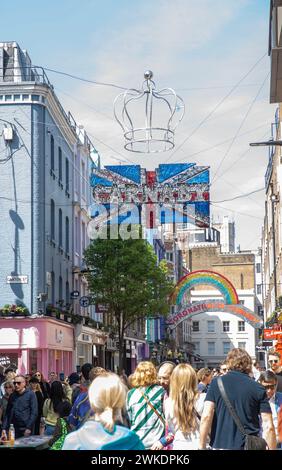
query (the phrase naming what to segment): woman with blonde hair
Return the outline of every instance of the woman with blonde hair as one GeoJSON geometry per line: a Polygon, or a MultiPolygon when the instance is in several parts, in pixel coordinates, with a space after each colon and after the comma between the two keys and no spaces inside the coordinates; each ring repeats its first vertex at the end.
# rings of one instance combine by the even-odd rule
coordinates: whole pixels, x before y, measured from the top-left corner
{"type": "Polygon", "coordinates": [[[121,423],[121,411],[125,404],[126,394],[126,389],[120,378],[116,374],[110,373],[106,373],[94,379],[89,388],[89,401],[94,412],[94,416],[88,419],[78,430],[71,433],[66,437],[62,450],[143,450],[144,447],[137,435],[127,428],[117,423],[121,423]]]}
{"type": "Polygon", "coordinates": [[[146,449],[149,449],[164,436],[165,428],[165,421],[163,411],[163,399],[165,392],[164,388],[158,385],[157,371],[152,362],[144,361],[139,363],[134,373],[131,378],[131,384],[133,388],[127,393],[127,404],[126,404],[131,430],[135,432],[141,439],[146,449]]]}
{"type": "Polygon", "coordinates": [[[173,371],[170,380],[170,394],[165,403],[165,414],[168,425],[169,431],[174,434],[173,446],[173,450],[192,449],[198,449],[199,445],[199,431],[200,419],[199,412],[202,406],[202,398],[205,394],[199,394],[197,387],[198,383],[196,373],[192,367],[188,364],[179,364],[173,371]]]}

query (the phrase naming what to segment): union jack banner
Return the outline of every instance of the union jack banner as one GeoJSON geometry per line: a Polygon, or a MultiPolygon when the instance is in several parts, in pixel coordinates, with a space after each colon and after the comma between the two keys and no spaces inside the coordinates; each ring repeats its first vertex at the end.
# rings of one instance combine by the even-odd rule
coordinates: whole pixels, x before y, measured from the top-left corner
{"type": "Polygon", "coordinates": [[[94,204],[92,208],[92,217],[97,217],[101,220],[105,219],[105,212],[101,213],[100,205],[104,206],[109,215],[108,222],[120,224],[132,212],[130,208],[134,205],[137,209],[131,222],[140,224],[146,212],[146,226],[153,229],[155,216],[157,212],[158,223],[191,223],[200,227],[208,227],[210,214],[209,191],[209,166],[198,166],[194,163],[176,163],[174,164],[160,164],[158,168],[153,171],[147,171],[139,165],[109,165],[100,170],[93,166],[91,180],[91,185],[93,189],[94,204]]]}

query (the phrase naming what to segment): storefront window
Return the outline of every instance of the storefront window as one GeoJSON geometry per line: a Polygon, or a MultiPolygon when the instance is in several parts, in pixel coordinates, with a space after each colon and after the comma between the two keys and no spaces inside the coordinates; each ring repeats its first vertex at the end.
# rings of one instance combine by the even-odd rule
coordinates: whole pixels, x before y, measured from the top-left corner
{"type": "Polygon", "coordinates": [[[34,373],[38,370],[39,370],[38,359],[38,351],[36,350],[29,350],[29,372],[34,373]]]}

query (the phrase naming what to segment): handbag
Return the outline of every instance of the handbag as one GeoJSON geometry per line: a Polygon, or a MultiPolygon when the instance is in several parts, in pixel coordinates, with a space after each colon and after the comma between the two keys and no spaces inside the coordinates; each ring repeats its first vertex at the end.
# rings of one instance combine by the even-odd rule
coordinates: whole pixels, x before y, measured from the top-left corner
{"type": "Polygon", "coordinates": [[[234,421],[238,428],[245,438],[244,450],[267,450],[268,446],[266,440],[258,436],[247,434],[237,414],[232,406],[230,401],[226,393],[223,383],[222,378],[218,376],[218,382],[219,390],[224,401],[234,421]]]}

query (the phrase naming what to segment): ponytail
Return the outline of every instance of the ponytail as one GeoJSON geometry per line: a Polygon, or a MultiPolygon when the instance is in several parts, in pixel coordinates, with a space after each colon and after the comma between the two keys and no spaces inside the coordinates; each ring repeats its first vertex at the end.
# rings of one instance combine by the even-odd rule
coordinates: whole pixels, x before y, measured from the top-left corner
{"type": "Polygon", "coordinates": [[[109,432],[113,432],[114,424],[115,424],[113,414],[113,409],[110,407],[106,407],[103,412],[99,415],[99,420],[104,428],[109,432]]]}

